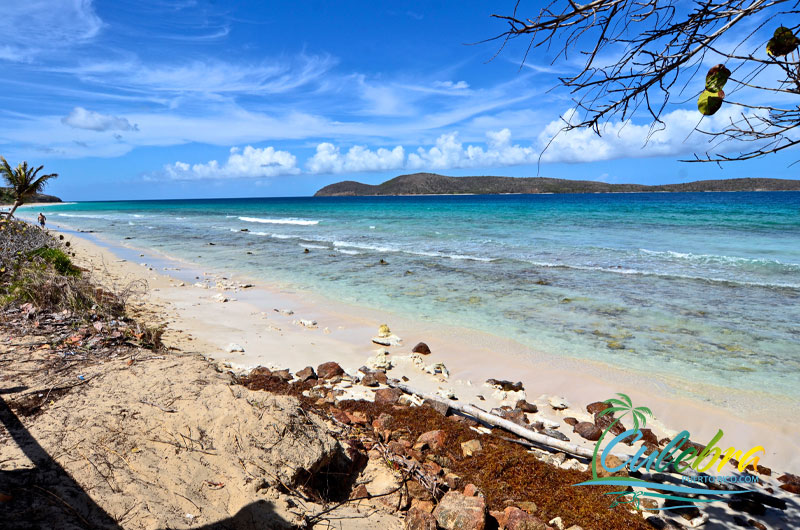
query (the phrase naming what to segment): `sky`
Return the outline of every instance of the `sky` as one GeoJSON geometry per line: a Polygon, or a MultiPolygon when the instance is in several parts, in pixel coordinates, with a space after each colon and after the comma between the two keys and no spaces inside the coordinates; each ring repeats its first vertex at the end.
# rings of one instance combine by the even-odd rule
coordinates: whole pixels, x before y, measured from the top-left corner
{"type": "MultiPolygon", "coordinates": [[[[66,200],[292,196],[310,195],[323,186],[346,179],[376,184],[401,174],[426,171],[450,175],[534,176],[652,184],[715,178],[756,177],[795,178],[797,150],[750,162],[723,165],[679,163],[706,148],[706,138],[690,133],[699,118],[693,98],[669,106],[665,113],[666,129],[647,139],[649,120],[641,116],[627,122],[610,121],[601,137],[586,129],[557,134],[574,107],[568,92],[559,86],[558,77],[574,72],[578,62],[541,49],[534,50],[523,65],[524,42],[513,43],[498,54],[499,42],[479,42],[503,32],[504,24],[489,15],[512,12],[515,1],[385,2],[378,1],[294,2],[179,0],[28,0],[5,5],[0,27],[0,152],[13,166],[23,160],[61,175],[45,190],[66,200]]],[[[725,120],[724,111],[713,118],[725,120]]]]}

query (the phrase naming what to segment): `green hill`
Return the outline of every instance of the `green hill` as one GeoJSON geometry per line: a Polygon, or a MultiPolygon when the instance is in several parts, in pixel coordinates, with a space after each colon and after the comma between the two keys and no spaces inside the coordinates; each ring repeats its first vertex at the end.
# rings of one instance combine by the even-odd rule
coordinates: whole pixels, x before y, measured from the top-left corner
{"type": "Polygon", "coordinates": [[[602,182],[546,178],[541,177],[525,178],[486,176],[451,177],[430,173],[417,173],[397,177],[378,185],[372,185],[351,181],[344,181],[326,186],[316,192],[314,196],[364,196],[397,195],[464,194],[508,194],[575,193],[665,192],[728,191],[800,191],[800,180],[760,178],[748,178],[698,181],[678,184],[658,185],[626,184],[610,184],[602,182]]]}

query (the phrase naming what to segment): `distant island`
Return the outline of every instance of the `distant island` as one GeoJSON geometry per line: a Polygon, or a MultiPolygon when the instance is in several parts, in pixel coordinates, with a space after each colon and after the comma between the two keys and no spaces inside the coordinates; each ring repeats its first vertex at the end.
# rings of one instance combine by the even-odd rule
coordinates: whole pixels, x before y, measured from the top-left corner
{"type": "Polygon", "coordinates": [[[416,173],[396,177],[376,186],[352,181],[344,181],[326,186],[316,192],[314,196],[380,196],[403,195],[472,194],[614,193],[637,192],[723,192],[746,191],[800,191],[800,180],[765,178],[746,178],[696,181],[687,183],[658,185],[626,184],[612,184],[596,181],[574,180],[536,177],[526,178],[487,176],[450,177],[432,173],[416,173]]]}
{"type": "MultiPolygon", "coordinates": [[[[33,194],[26,199],[26,204],[31,203],[58,203],[63,201],[55,196],[43,194],[33,194]]],[[[10,188],[0,187],[0,205],[9,205],[14,203],[14,196],[12,191],[10,188]]]]}

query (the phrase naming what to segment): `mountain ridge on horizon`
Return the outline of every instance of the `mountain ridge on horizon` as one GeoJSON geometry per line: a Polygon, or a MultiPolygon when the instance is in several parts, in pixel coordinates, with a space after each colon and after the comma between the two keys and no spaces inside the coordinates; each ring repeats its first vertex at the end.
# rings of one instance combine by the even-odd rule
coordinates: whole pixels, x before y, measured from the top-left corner
{"type": "Polygon", "coordinates": [[[376,185],[362,183],[355,181],[343,181],[328,185],[318,190],[313,196],[381,196],[404,195],[471,194],[547,194],[572,193],[675,192],[754,191],[800,191],[800,180],[768,178],[747,178],[700,180],[686,183],[655,185],[633,184],[613,184],[597,181],[575,180],[540,177],[469,176],[453,177],[432,173],[416,173],[401,175],[376,185]]]}

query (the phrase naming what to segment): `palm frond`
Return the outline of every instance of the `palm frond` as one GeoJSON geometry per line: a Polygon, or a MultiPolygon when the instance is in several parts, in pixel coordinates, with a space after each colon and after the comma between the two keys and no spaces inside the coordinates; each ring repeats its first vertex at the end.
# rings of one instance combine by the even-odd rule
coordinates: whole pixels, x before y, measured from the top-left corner
{"type": "Polygon", "coordinates": [[[623,406],[628,406],[624,402],[618,399],[611,398],[606,400],[602,403],[606,403],[613,404],[623,406]]]}
{"type": "Polygon", "coordinates": [[[610,407],[598,413],[598,417],[601,417],[607,414],[612,414],[612,415],[616,412],[621,411],[625,411],[630,410],[625,407],[610,407]]]}
{"type": "Polygon", "coordinates": [[[642,406],[640,407],[636,407],[636,410],[640,412],[641,413],[645,414],[652,418],[654,417],[653,412],[647,407],[642,406]]]}
{"type": "Polygon", "coordinates": [[[627,406],[632,407],[632,401],[628,395],[621,393],[617,393],[618,397],[619,396],[626,402],[627,406]]]}

